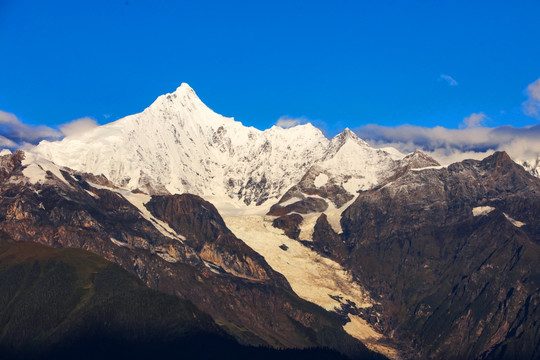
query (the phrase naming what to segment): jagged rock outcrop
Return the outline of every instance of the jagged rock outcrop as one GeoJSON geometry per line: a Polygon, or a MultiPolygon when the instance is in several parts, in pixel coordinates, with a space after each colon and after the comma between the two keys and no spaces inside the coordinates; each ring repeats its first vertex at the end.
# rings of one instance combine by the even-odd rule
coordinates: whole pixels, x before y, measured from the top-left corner
{"type": "Polygon", "coordinates": [[[285,206],[283,206],[279,203],[272,206],[269,211],[267,215],[277,216],[281,216],[289,213],[294,212],[302,214],[306,214],[314,212],[320,212],[324,211],[329,207],[325,200],[319,198],[311,197],[306,197],[285,206]]]}
{"type": "Polygon", "coordinates": [[[436,167],[440,165],[436,160],[421,151],[416,151],[412,153],[397,161],[391,175],[383,181],[381,185],[395,180],[402,176],[410,170],[415,169],[420,169],[430,167],[436,167]]]}
{"type": "Polygon", "coordinates": [[[273,220],[272,225],[277,228],[282,229],[286,235],[292,239],[298,240],[298,237],[300,233],[299,225],[303,222],[303,217],[300,215],[295,213],[293,214],[283,215],[273,220]]]}

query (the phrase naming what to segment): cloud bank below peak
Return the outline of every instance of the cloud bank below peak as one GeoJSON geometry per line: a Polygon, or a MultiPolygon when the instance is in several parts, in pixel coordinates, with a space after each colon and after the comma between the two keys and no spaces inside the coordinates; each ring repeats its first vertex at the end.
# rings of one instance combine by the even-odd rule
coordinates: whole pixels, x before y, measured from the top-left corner
{"type": "Polygon", "coordinates": [[[83,134],[99,126],[95,119],[88,117],[82,117],[84,118],[77,119],[65,124],[60,125],[59,128],[64,136],[75,136],[83,134]]]}
{"type": "Polygon", "coordinates": [[[58,129],[43,125],[34,126],[24,123],[14,114],[0,110],[0,148],[16,149],[34,145],[43,140],[58,140],[66,136],[74,136],[82,134],[98,126],[97,122],[93,119],[89,117],[80,118],[58,126],[58,129]]]}
{"type": "Polygon", "coordinates": [[[17,116],[11,113],[0,110],[0,135],[3,139],[1,141],[5,147],[16,147],[12,144],[35,143],[43,139],[49,139],[53,140],[61,137],[61,133],[58,131],[50,127],[42,125],[34,126],[23,123],[17,116]]]}
{"type": "Polygon", "coordinates": [[[511,126],[503,126],[494,128],[479,126],[480,122],[476,119],[469,125],[475,125],[458,129],[450,129],[438,126],[432,128],[410,125],[403,125],[395,127],[389,127],[370,124],[355,129],[355,133],[364,140],[376,147],[393,147],[404,153],[408,153],[419,149],[430,153],[440,162],[445,165],[468,158],[480,159],[495,151],[505,151],[516,161],[529,161],[540,157],[540,125],[536,125],[518,128],[511,126]]]}

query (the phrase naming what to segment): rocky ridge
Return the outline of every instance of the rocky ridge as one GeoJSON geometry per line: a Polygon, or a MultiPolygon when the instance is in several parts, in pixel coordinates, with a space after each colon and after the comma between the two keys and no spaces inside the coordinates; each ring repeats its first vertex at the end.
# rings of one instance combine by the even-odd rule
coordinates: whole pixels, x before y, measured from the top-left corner
{"type": "Polygon", "coordinates": [[[409,356],[436,359],[496,359],[535,358],[539,356],[539,315],[537,311],[540,291],[540,274],[536,265],[540,255],[540,222],[537,215],[540,211],[540,179],[531,176],[505,153],[496,153],[482,161],[467,160],[444,168],[408,169],[384,185],[360,193],[354,202],[343,213],[341,224],[343,231],[338,237],[328,226],[324,217],[319,218],[314,231],[312,248],[344,265],[370,290],[373,297],[381,301],[383,322],[377,322],[382,331],[391,332],[407,347],[414,349],[409,356]]]}

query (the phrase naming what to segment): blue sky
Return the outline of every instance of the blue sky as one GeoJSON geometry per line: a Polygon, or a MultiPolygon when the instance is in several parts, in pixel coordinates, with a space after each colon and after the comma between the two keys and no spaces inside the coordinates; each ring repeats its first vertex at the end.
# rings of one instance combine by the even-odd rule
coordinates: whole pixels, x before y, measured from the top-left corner
{"type": "Polygon", "coordinates": [[[261,129],[269,128],[282,116],[308,119],[332,135],[346,127],[358,128],[368,124],[391,127],[406,124],[423,127],[459,128],[464,126],[463,119],[473,114],[481,114],[481,125],[492,127],[511,125],[518,127],[539,124],[538,117],[524,114],[522,103],[527,100],[526,88],[540,77],[540,1],[267,1],[185,1],[113,0],[49,1],[0,0],[0,110],[13,115],[24,124],[54,127],[82,117],[91,117],[101,124],[141,111],[161,94],[173,91],[183,82],[189,83],[205,103],[217,112],[261,129]]]}

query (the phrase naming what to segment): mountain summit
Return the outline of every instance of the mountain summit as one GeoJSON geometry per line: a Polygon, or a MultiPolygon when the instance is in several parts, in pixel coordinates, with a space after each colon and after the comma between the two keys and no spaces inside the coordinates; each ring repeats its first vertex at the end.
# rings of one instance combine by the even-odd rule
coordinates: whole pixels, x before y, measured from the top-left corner
{"type": "Polygon", "coordinates": [[[308,169],[315,164],[329,162],[342,166],[367,158],[371,172],[378,172],[377,166],[386,167],[391,160],[388,154],[374,149],[347,129],[330,141],[313,125],[307,124],[285,129],[277,126],[263,131],[245,126],[231,118],[217,114],[205,105],[188,84],[183,83],[175,92],[159,96],[151,105],[142,112],[93,129],[87,133],[75,137],[69,136],[58,142],[43,141],[31,151],[59,164],[77,170],[97,174],[103,174],[115,184],[131,190],[137,189],[151,194],[190,193],[199,195],[215,203],[218,208],[243,208],[247,205],[261,205],[269,199],[277,199],[289,188],[300,181],[308,169]]]}
{"type": "Polygon", "coordinates": [[[232,118],[221,116],[208,108],[185,82],[175,92],[158,97],[154,103],[142,112],[96,128],[82,136],[65,138],[57,142],[42,141],[33,151],[58,164],[78,170],[104,175],[117,185],[132,189],[138,189],[153,194],[180,193],[187,192],[211,199],[217,203],[228,202],[250,205],[263,203],[269,198],[278,196],[285,188],[298,181],[311,163],[321,156],[328,143],[321,131],[309,124],[287,129],[276,127],[263,131],[244,126],[232,118]]]}

